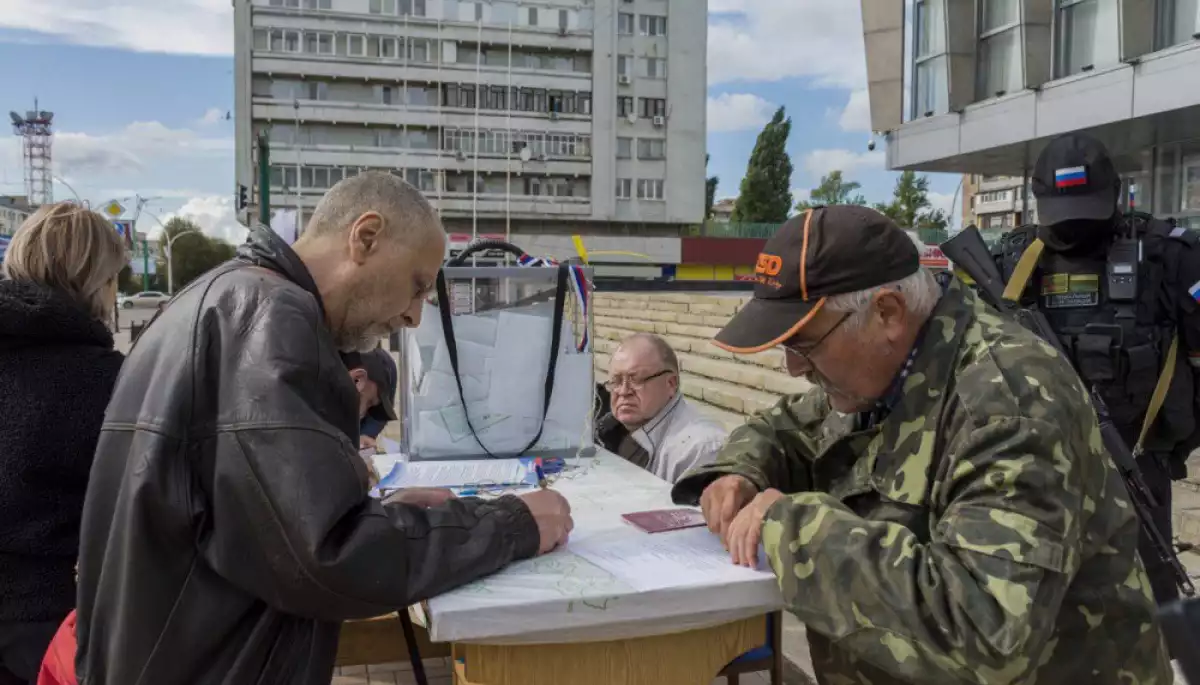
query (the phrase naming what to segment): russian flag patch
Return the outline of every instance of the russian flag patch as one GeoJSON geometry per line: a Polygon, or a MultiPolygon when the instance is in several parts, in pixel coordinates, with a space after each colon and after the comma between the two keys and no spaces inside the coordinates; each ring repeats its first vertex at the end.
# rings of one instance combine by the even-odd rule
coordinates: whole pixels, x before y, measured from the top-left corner
{"type": "Polygon", "coordinates": [[[1200,281],[1196,281],[1198,282],[1194,284],[1189,288],[1188,292],[1191,297],[1198,302],[1200,302],[1200,281]]]}
{"type": "Polygon", "coordinates": [[[1055,170],[1055,188],[1065,188],[1081,186],[1087,184],[1088,180],[1086,167],[1080,166],[1055,170]]]}

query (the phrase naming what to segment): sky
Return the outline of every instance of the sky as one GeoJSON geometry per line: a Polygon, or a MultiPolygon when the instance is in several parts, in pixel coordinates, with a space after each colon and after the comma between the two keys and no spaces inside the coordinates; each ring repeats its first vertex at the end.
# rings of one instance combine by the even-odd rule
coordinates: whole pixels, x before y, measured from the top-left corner
{"type": "MultiPolygon", "coordinates": [[[[37,97],[39,108],[55,112],[54,174],[56,199],[79,197],[98,206],[112,199],[155,198],[145,206],[151,220],[139,222],[139,230],[156,235],[155,221],[182,214],[196,221],[205,232],[237,243],[245,236],[234,215],[234,169],[233,112],[232,2],[221,0],[0,0],[0,112],[29,110],[37,97]]],[[[710,175],[720,176],[718,198],[735,197],[758,132],[780,105],[793,120],[788,149],[794,168],[791,184],[795,201],[803,200],[824,174],[836,169],[863,185],[862,193],[871,201],[888,201],[897,174],[886,170],[883,140],[872,153],[859,3],[848,0],[709,0],[707,125],[710,175]]],[[[23,194],[20,139],[0,130],[0,194],[23,194]]],[[[931,200],[936,208],[950,208],[960,176],[932,175],[931,200]]]]}

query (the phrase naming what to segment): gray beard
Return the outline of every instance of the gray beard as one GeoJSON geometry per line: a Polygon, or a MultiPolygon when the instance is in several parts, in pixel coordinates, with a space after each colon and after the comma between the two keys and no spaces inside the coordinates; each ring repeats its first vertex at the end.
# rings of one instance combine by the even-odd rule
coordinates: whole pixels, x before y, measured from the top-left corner
{"type": "Polygon", "coordinates": [[[349,341],[342,341],[339,345],[339,351],[343,353],[353,353],[351,352],[365,353],[370,352],[375,349],[380,345],[380,338],[373,336],[365,336],[349,341]]]}

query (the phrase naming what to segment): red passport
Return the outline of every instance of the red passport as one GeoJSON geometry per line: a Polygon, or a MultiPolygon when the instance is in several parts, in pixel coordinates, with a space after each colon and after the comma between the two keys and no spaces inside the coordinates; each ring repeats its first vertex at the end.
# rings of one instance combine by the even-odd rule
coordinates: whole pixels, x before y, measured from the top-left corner
{"type": "Polygon", "coordinates": [[[623,514],[622,518],[648,533],[656,533],[698,527],[706,525],[701,511],[685,508],[678,508],[623,514]]]}

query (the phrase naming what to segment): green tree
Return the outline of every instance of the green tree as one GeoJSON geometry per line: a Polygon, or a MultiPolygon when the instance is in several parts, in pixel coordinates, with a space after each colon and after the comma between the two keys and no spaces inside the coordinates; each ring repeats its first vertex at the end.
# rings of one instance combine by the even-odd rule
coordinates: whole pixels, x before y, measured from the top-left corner
{"type": "Polygon", "coordinates": [[[857,182],[844,180],[841,170],[835,170],[822,177],[819,186],[811,191],[809,199],[798,203],[796,209],[802,211],[818,205],[866,205],[865,197],[854,192],[861,188],[861,184],[857,182]]]}
{"type": "MultiPolygon", "coordinates": [[[[704,219],[706,220],[712,218],[713,214],[713,208],[715,201],[715,195],[719,182],[719,176],[711,176],[706,179],[706,199],[704,219]]],[[[710,156],[706,154],[706,169],[710,156]]]]}
{"type": "Polygon", "coordinates": [[[164,226],[164,230],[159,239],[159,251],[158,272],[164,279],[168,273],[167,258],[167,248],[170,238],[178,236],[171,245],[173,274],[173,285],[176,292],[193,280],[209,270],[233,257],[235,248],[225,241],[204,235],[196,223],[186,218],[176,217],[169,220],[164,226]]]}
{"type": "Polygon", "coordinates": [[[786,220],[792,208],[792,198],[790,184],[793,165],[785,149],[790,134],[791,120],[785,117],[785,109],[781,106],[759,135],[749,161],[746,174],[741,183],[739,196],[732,218],[732,222],[765,223],[780,223],[786,220]]]}
{"type": "Polygon", "coordinates": [[[904,171],[896,181],[892,202],[885,204],[877,204],[875,208],[891,218],[902,228],[909,230],[920,230],[924,229],[945,230],[949,222],[945,211],[932,209],[928,197],[929,179],[925,176],[918,177],[914,171],[904,171]]]}

